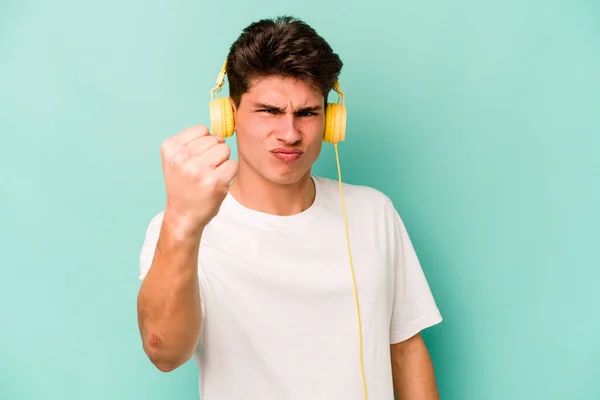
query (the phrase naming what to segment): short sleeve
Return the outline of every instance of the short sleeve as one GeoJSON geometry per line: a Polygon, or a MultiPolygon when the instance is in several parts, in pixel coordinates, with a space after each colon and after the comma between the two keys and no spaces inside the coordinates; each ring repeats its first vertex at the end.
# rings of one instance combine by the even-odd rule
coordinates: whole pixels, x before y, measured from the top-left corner
{"type": "Polygon", "coordinates": [[[392,314],[390,328],[390,343],[392,344],[404,341],[425,329],[441,322],[442,317],[435,300],[405,226],[397,211],[392,207],[395,254],[394,259],[394,290],[392,314]]]}
{"type": "Polygon", "coordinates": [[[143,243],[141,249],[139,259],[139,279],[143,280],[148,272],[152,263],[161,228],[163,219],[163,214],[162,212],[151,219],[146,229],[143,243]]]}

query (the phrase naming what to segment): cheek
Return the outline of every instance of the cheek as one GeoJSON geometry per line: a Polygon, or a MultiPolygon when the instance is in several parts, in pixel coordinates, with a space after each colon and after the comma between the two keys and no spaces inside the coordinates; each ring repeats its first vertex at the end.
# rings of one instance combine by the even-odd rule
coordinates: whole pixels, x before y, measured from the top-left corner
{"type": "Polygon", "coordinates": [[[254,114],[246,114],[241,117],[236,121],[236,125],[243,134],[247,136],[252,136],[253,138],[257,138],[266,136],[274,127],[272,119],[267,116],[258,113],[254,114]]]}
{"type": "Polygon", "coordinates": [[[324,124],[322,123],[317,123],[316,125],[312,127],[311,132],[311,142],[314,145],[318,144],[319,150],[321,145],[323,137],[324,131],[324,124]]]}
{"type": "Polygon", "coordinates": [[[237,118],[235,122],[236,126],[236,132],[238,137],[238,141],[248,145],[259,140],[264,135],[265,129],[265,122],[253,115],[245,115],[237,118]]]}
{"type": "Polygon", "coordinates": [[[299,121],[298,126],[303,133],[306,138],[311,138],[309,139],[314,140],[317,138],[321,138],[323,134],[325,121],[323,117],[319,118],[313,118],[299,121]]]}
{"type": "Polygon", "coordinates": [[[320,121],[314,121],[309,124],[303,129],[304,135],[304,142],[306,146],[310,149],[310,153],[316,157],[321,151],[324,128],[324,123],[320,121]]]}

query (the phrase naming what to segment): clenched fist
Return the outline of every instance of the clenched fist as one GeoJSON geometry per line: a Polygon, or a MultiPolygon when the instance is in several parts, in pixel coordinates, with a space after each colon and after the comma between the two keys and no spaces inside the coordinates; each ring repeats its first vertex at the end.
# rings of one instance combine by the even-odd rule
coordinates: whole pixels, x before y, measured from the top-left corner
{"type": "Polygon", "coordinates": [[[209,134],[208,129],[204,126],[194,126],[184,130],[176,135],[166,139],[161,146],[161,157],[167,195],[165,214],[173,221],[187,234],[194,234],[200,232],[215,216],[228,192],[230,183],[237,173],[238,165],[235,160],[230,159],[230,149],[223,139],[209,134]]]}

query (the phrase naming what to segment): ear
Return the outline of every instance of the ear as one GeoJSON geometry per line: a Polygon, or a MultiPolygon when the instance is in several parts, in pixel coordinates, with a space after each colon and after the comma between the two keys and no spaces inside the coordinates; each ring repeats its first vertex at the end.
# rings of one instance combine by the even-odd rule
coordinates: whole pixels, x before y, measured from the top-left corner
{"type": "Polygon", "coordinates": [[[235,103],[231,97],[228,97],[228,99],[230,103],[232,109],[234,125],[234,134],[235,132],[237,137],[237,129],[235,128],[237,125],[236,121],[237,119],[237,109],[235,103]]]}
{"type": "Polygon", "coordinates": [[[235,103],[231,97],[228,97],[229,100],[233,111],[234,118],[235,118],[237,110],[235,104],[235,103]]]}

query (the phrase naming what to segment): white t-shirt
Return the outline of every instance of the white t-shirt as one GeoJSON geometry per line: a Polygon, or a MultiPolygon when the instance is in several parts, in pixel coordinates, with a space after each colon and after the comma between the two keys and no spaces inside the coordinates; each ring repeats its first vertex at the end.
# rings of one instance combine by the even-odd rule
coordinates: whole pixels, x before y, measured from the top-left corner
{"type": "MultiPolygon", "coordinates": [[[[202,336],[194,356],[199,369],[199,391],[202,400],[363,400],[363,392],[360,368],[357,314],[338,181],[313,176],[316,188],[315,202],[306,211],[292,216],[275,216],[245,208],[230,195],[226,197],[218,214],[204,230],[199,251],[199,276],[204,319],[202,336]]],[[[377,190],[364,186],[344,184],[343,190],[347,212],[352,255],[359,297],[363,335],[363,357],[369,400],[393,400],[393,393],[389,345],[407,339],[425,328],[440,323],[442,319],[403,223],[389,198],[377,190]]],[[[161,212],[149,224],[140,259],[142,280],[150,267],[162,219],[161,212]]]]}

